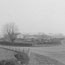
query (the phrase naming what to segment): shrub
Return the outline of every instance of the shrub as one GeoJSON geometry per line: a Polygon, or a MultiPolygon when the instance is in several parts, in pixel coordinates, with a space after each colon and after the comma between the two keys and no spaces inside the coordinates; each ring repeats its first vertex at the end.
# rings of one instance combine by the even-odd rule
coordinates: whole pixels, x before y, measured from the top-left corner
{"type": "Polygon", "coordinates": [[[5,60],[1,60],[3,61],[0,61],[0,65],[4,65],[5,64],[5,60]]]}
{"type": "Polygon", "coordinates": [[[21,62],[21,64],[23,64],[28,65],[29,63],[30,58],[29,57],[27,53],[23,52],[20,52],[14,55],[17,60],[21,62]]]}
{"type": "Polygon", "coordinates": [[[0,42],[1,45],[13,46],[22,46],[29,47],[33,45],[30,43],[14,43],[12,44],[11,42],[1,41],[0,42]]]}
{"type": "Polygon", "coordinates": [[[4,64],[7,65],[15,65],[15,62],[9,61],[8,61],[4,64]]]}
{"type": "Polygon", "coordinates": [[[5,59],[7,60],[2,60],[0,61],[0,65],[18,65],[20,64],[16,61],[18,60],[12,59],[5,59]]]}

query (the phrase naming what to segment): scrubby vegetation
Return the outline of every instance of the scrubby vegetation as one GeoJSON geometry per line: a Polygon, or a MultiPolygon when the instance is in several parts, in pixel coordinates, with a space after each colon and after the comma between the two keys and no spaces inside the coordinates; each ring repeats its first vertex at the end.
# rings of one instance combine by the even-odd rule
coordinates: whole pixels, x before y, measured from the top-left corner
{"type": "Polygon", "coordinates": [[[0,65],[28,65],[29,64],[30,58],[28,52],[30,51],[25,52],[24,49],[22,52],[20,51],[15,50],[17,51],[12,50],[17,53],[13,54],[14,56],[14,58],[8,59],[4,59],[0,61],[0,65]]]}
{"type": "Polygon", "coordinates": [[[19,46],[24,47],[22,46],[29,47],[31,46],[32,48],[32,44],[26,43],[14,43],[8,42],[4,41],[6,42],[3,41],[1,43],[0,41],[0,45],[12,46],[19,46]]]}
{"type": "Polygon", "coordinates": [[[19,65],[17,61],[13,59],[8,59],[0,61],[0,65],[19,65]]]}
{"type": "Polygon", "coordinates": [[[25,53],[18,53],[14,55],[18,62],[19,60],[21,64],[25,64],[28,65],[29,61],[30,60],[28,55],[25,53]]]}

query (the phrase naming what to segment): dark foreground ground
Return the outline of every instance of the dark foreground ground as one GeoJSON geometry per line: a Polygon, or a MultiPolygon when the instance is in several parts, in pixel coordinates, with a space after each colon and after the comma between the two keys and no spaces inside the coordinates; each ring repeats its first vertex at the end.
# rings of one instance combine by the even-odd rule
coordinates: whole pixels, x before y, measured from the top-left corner
{"type": "MultiPolygon", "coordinates": [[[[30,60],[28,65],[65,65],[65,64],[62,63],[57,60],[51,58],[47,56],[38,54],[37,53],[33,53],[31,52],[30,56],[30,60]]],[[[0,61],[5,59],[5,60],[9,59],[13,59],[12,60],[16,58],[14,56],[15,52],[7,49],[0,48],[0,61]]],[[[21,64],[17,64],[15,65],[19,65],[21,64]]],[[[16,62],[15,60],[14,62],[16,62]]]]}

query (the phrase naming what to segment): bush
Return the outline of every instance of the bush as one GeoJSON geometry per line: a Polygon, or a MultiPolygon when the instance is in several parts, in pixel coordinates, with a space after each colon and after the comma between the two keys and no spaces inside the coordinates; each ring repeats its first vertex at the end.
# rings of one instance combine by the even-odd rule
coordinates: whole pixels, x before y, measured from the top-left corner
{"type": "Polygon", "coordinates": [[[5,65],[5,60],[1,60],[3,61],[0,61],[0,65],[5,65]]]}
{"type": "Polygon", "coordinates": [[[15,65],[15,63],[11,61],[3,60],[1,62],[0,60],[0,65],[15,65]]]}
{"type": "Polygon", "coordinates": [[[21,62],[21,64],[25,64],[28,65],[29,61],[29,57],[27,53],[23,52],[19,53],[18,53],[14,55],[17,60],[21,62]]]}
{"type": "Polygon", "coordinates": [[[29,47],[33,45],[30,43],[14,43],[3,41],[1,42],[0,43],[1,45],[5,45],[12,46],[22,46],[29,47]]]}
{"type": "Polygon", "coordinates": [[[15,65],[15,62],[9,61],[8,61],[4,64],[7,65],[15,65]]]}
{"type": "Polygon", "coordinates": [[[0,61],[0,65],[18,65],[20,64],[16,61],[18,60],[12,59],[5,59],[7,60],[2,60],[0,61]]]}

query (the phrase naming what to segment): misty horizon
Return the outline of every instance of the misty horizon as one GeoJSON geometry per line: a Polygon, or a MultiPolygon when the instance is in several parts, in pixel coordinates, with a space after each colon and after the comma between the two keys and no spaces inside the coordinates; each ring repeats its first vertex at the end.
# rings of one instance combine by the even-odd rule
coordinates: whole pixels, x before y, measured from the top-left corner
{"type": "Polygon", "coordinates": [[[50,33],[55,34],[59,34],[60,33],[65,35],[65,28],[64,30],[65,26],[65,2],[64,4],[65,1],[63,0],[44,0],[46,1],[42,0],[23,0],[25,1],[17,0],[13,0],[9,1],[9,0],[4,1],[6,0],[1,0],[0,3],[0,24],[1,22],[0,26],[0,30],[1,30],[4,24],[11,22],[15,22],[17,25],[21,33],[25,33],[36,34],[40,32],[43,33],[49,34],[50,33]]]}

